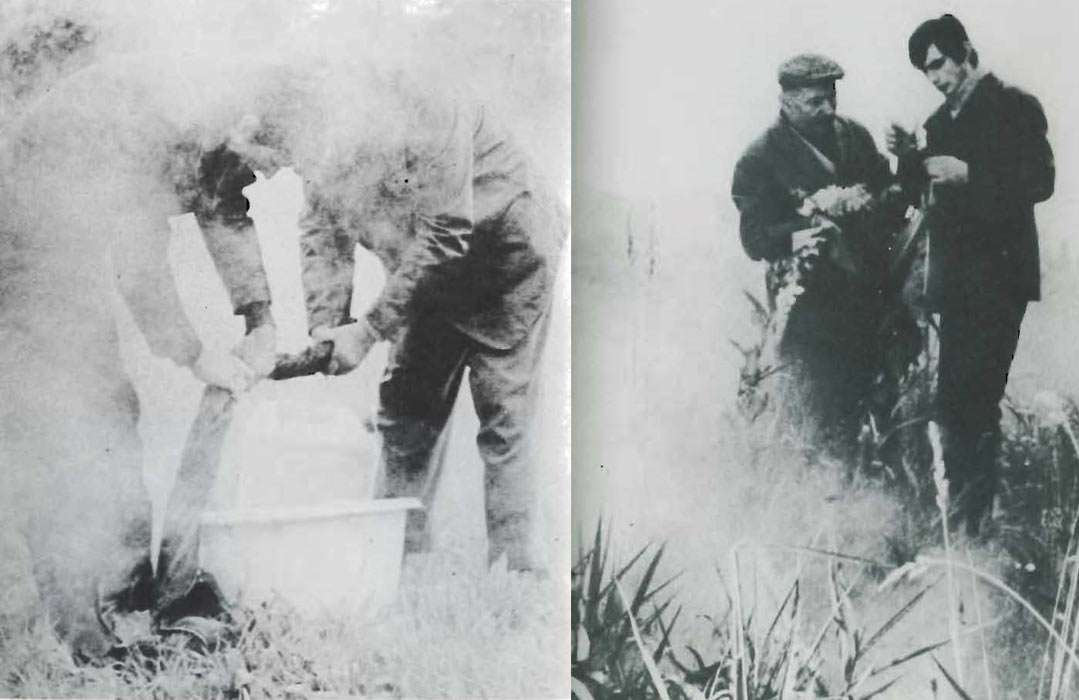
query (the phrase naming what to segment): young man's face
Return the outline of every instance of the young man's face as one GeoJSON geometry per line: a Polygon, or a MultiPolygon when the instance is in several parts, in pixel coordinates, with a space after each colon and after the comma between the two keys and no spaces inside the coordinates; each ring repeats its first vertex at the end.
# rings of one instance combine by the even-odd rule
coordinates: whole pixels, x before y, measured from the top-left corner
{"type": "Polygon", "coordinates": [[[931,44],[927,50],[923,70],[928,80],[948,99],[952,99],[969,75],[969,69],[966,62],[958,63],[953,59],[943,54],[935,44],[931,44]]]}
{"type": "Polygon", "coordinates": [[[836,110],[836,93],[834,83],[816,85],[790,89],[783,92],[781,101],[783,113],[796,128],[813,133],[819,133],[833,127],[836,110]]]}

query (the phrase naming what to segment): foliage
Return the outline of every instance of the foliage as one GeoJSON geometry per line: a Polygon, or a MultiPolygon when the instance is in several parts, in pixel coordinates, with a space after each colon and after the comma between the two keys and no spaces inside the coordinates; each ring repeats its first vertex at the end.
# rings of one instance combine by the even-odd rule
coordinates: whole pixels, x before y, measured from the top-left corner
{"type": "Polygon", "coordinates": [[[573,572],[572,604],[573,614],[572,667],[574,695],[581,700],[612,698],[644,698],[778,700],[782,698],[833,697],[862,700],[879,697],[897,682],[901,667],[942,647],[948,640],[927,643],[891,659],[880,657],[881,641],[920,604],[936,582],[922,586],[871,630],[860,622],[854,595],[860,577],[849,583],[842,564],[832,560],[827,568],[832,610],[815,634],[803,634],[812,617],[802,609],[802,579],[795,578],[763,631],[756,623],[754,610],[741,610],[741,582],[735,578],[725,617],[713,622],[712,645],[717,651],[710,653],[695,643],[685,643],[685,653],[675,653],[673,632],[681,607],[666,622],[665,613],[673,604],[672,598],[659,603],[654,600],[669,582],[652,587],[663,551],[660,546],[648,560],[642,559],[651,547],[645,547],[618,570],[610,561],[610,535],[604,538],[602,521],[597,527],[591,550],[579,552],[573,572]],[[619,582],[642,563],[644,571],[632,597],[619,598],[619,582]],[[635,638],[633,626],[639,618],[642,637],[635,638]],[[650,601],[650,612],[641,610],[650,601]]]}
{"type": "MultiPolygon", "coordinates": [[[[1071,656],[1079,646],[1079,440],[1079,409],[1074,402],[1045,391],[1026,403],[1007,397],[999,464],[1000,488],[992,519],[979,544],[990,553],[989,565],[1003,573],[999,584],[1008,586],[1034,612],[1051,621],[1059,639],[1044,642],[1038,697],[1061,698],[1074,690],[1071,656]]],[[[931,470],[932,456],[925,438],[936,374],[935,328],[932,317],[922,319],[920,351],[905,366],[889,357],[878,379],[875,395],[866,397],[861,433],[846,473],[877,484],[904,504],[905,519],[888,538],[891,566],[917,561],[922,551],[935,547],[941,531],[941,513],[937,511],[931,470]]],[[[739,346],[744,358],[738,404],[749,430],[762,426],[774,436],[792,428],[775,419],[779,383],[771,380],[776,370],[760,371],[767,348],[775,345],[783,323],[776,322],[774,306],[750,297],[751,315],[761,336],[753,346],[739,346]]],[[[986,594],[993,608],[1007,617],[1008,623],[991,630],[997,644],[1018,650],[1046,637],[1030,615],[1011,615],[1021,608],[995,590],[986,594]]],[[[955,602],[961,608],[977,602],[974,589],[960,596],[957,589],[955,602]]],[[[959,683],[955,678],[944,675],[946,684],[959,683]]],[[[1030,677],[1023,686],[1029,692],[1030,677]]]]}
{"type": "Polygon", "coordinates": [[[657,548],[648,560],[643,559],[650,548],[646,546],[615,572],[610,557],[610,533],[605,540],[602,520],[597,525],[591,549],[579,553],[572,571],[571,606],[571,673],[578,698],[590,697],[602,700],[658,697],[634,634],[634,621],[639,620],[639,631],[645,638],[656,641],[655,651],[650,653],[652,662],[659,663],[669,649],[671,631],[681,611],[675,611],[668,624],[663,618],[673,601],[658,602],[658,597],[675,579],[652,585],[664,552],[664,547],[657,548]],[[620,594],[618,583],[632,572],[643,562],[643,572],[628,602],[620,594]]]}

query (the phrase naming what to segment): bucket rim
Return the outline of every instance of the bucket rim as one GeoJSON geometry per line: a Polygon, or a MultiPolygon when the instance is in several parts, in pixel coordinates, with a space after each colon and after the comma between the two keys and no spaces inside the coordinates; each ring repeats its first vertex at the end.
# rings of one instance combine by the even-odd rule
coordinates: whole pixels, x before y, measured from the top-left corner
{"type": "Polygon", "coordinates": [[[245,508],[223,511],[210,511],[203,514],[200,521],[203,526],[224,526],[244,524],[263,524],[307,521],[402,511],[425,508],[418,498],[386,498],[382,499],[336,501],[328,503],[310,506],[245,508]]]}

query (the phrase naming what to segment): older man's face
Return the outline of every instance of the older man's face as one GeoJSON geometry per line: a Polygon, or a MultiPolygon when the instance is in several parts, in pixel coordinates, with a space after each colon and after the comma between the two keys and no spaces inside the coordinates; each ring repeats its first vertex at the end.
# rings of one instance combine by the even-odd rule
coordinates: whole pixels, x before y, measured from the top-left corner
{"type": "Polygon", "coordinates": [[[783,91],[781,99],[781,109],[788,120],[798,129],[812,133],[820,133],[832,128],[836,111],[836,93],[834,83],[793,88],[783,91]]]}

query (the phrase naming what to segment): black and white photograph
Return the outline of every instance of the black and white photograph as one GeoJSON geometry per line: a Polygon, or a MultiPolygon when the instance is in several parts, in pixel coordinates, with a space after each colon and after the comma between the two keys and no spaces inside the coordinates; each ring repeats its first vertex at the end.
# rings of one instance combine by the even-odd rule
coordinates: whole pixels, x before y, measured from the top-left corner
{"type": "Polygon", "coordinates": [[[386,698],[639,700],[1068,700],[1079,696],[1079,252],[1077,90],[1079,8],[1062,2],[681,0],[0,0],[0,698],[386,698]]]}
{"type": "Polygon", "coordinates": [[[1075,7],[1065,3],[886,1],[625,3],[601,0],[575,5],[573,99],[573,545],[571,671],[577,698],[890,698],[1073,698],[1079,696],[1076,647],[1079,383],[1073,343],[1079,329],[1076,176],[1075,7]]]}
{"type": "Polygon", "coordinates": [[[245,0],[164,2],[4,0],[0,7],[0,352],[0,697],[294,698],[556,698],[569,696],[569,383],[570,5],[564,0],[245,0]]]}

